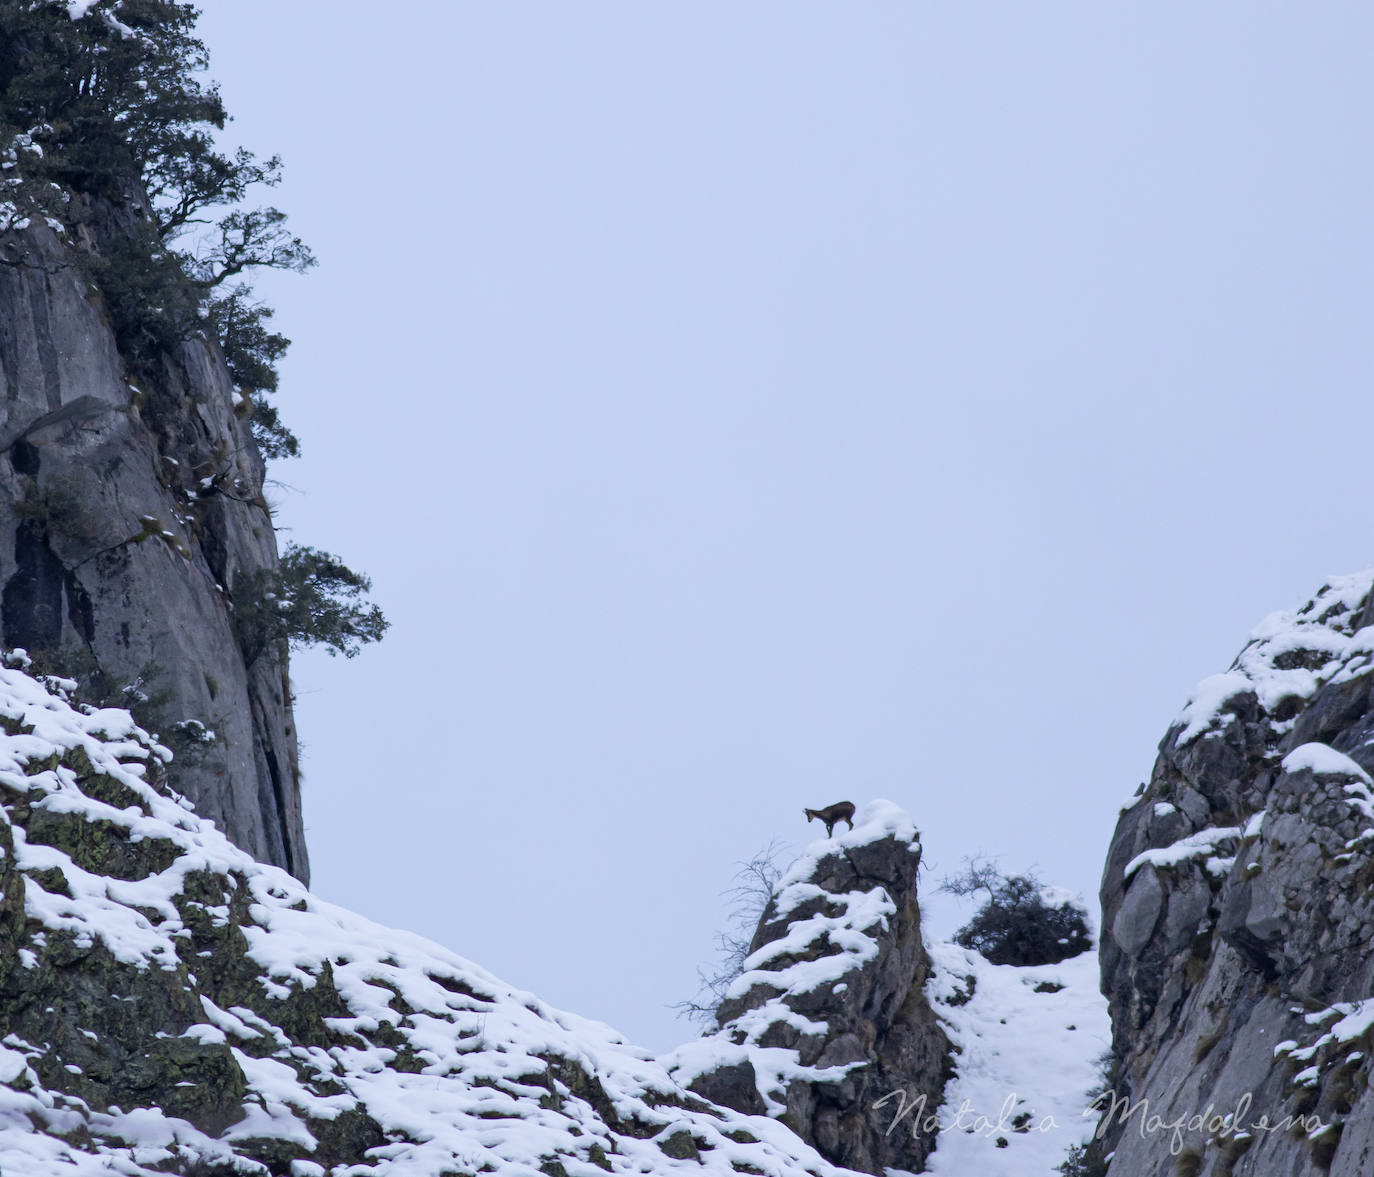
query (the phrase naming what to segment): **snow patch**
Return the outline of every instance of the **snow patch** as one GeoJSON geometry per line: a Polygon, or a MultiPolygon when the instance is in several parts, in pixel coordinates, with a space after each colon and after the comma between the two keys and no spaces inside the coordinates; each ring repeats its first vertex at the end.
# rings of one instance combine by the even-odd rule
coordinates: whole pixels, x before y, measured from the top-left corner
{"type": "Polygon", "coordinates": [[[1315,775],[1342,775],[1354,777],[1368,786],[1374,783],[1364,769],[1351,758],[1324,743],[1310,742],[1299,746],[1284,757],[1281,766],[1285,772],[1311,771],[1315,775]]]}
{"type": "MultiPolygon", "coordinates": [[[[1175,721],[1178,748],[1202,736],[1215,735],[1227,706],[1240,696],[1252,692],[1262,708],[1271,713],[1285,700],[1307,701],[1323,684],[1342,682],[1368,674],[1374,666],[1374,626],[1358,627],[1362,608],[1374,583],[1374,568],[1355,574],[1334,578],[1300,609],[1269,614],[1251,633],[1249,641],[1228,671],[1202,680],[1175,721]]],[[[1286,721],[1271,723],[1276,730],[1285,730],[1286,721]]]]}
{"type": "MultiPolygon", "coordinates": [[[[1166,847],[1149,849],[1134,857],[1124,869],[1123,877],[1129,879],[1137,870],[1148,864],[1158,869],[1175,866],[1197,858],[1207,858],[1221,842],[1242,838],[1245,832],[1243,827],[1221,827],[1203,830],[1182,838],[1166,847]]],[[[1213,862],[1230,861],[1210,858],[1207,865],[1211,868],[1213,862]]]]}
{"type": "MultiPolygon", "coordinates": [[[[1107,1002],[1099,991],[1098,955],[1091,951],[1053,965],[1022,967],[992,965],[978,953],[950,944],[936,944],[931,949],[933,969],[926,991],[959,1051],[954,1057],[955,1073],[938,1114],[938,1143],[926,1166],[929,1173],[945,1177],[1056,1177],[1070,1147],[1090,1140],[1099,1116],[1088,1108],[1102,1081],[1096,1061],[1111,1043],[1107,1002]]],[[[894,1131],[909,1130],[910,1115],[894,1131]]]]}

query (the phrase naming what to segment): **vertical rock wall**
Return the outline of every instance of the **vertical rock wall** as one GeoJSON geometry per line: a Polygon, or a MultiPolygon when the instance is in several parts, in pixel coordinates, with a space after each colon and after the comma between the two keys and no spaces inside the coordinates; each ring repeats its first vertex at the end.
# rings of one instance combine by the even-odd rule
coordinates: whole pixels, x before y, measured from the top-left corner
{"type": "Polygon", "coordinates": [[[57,671],[140,689],[165,738],[188,720],[214,732],[214,740],[184,749],[171,770],[172,783],[245,850],[306,880],[308,869],[301,819],[297,749],[284,650],[271,649],[247,666],[233,630],[227,592],[239,577],[277,564],[275,535],[263,491],[264,467],[247,425],[237,414],[229,374],[216,345],[199,337],[161,355],[155,381],[130,375],[98,295],[86,279],[73,250],[47,228],[34,227],[0,240],[0,624],[4,645],[24,648],[57,671]]]}
{"type": "Polygon", "coordinates": [[[1151,779],[1122,813],[1103,877],[1102,982],[1112,1013],[1118,1103],[1106,1134],[1111,1174],[1132,1177],[1322,1174],[1363,1177],[1374,1171],[1374,1095],[1369,1088],[1374,1039],[1374,783],[1368,774],[1374,767],[1374,573],[1334,580],[1298,610],[1266,618],[1228,672],[1205,680],[1167,734],[1151,779]],[[1180,1134],[1148,1125],[1181,1121],[1180,1134]]]}

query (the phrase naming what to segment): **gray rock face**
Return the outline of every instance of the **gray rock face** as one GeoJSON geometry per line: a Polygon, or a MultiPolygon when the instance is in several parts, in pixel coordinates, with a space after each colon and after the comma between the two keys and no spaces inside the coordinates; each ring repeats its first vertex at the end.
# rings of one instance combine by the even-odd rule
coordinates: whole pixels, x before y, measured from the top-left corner
{"type": "Polygon", "coordinates": [[[1370,574],[1333,581],[1299,610],[1265,619],[1228,673],[1205,680],[1163,741],[1151,780],[1121,816],[1103,878],[1102,982],[1112,1010],[1118,1101],[1105,1133],[1111,1173],[1135,1177],[1174,1174],[1292,1175],[1325,1172],[1344,1177],[1374,1173],[1374,1097],[1368,1087],[1374,1038],[1374,793],[1367,770],[1374,766],[1374,632],[1370,574]]]}
{"type": "Polygon", "coordinates": [[[681,1048],[667,1060],[677,1080],[711,1101],[743,1112],[775,1114],[826,1158],[845,1167],[880,1174],[887,1168],[920,1171],[933,1140],[907,1131],[889,1132],[899,1096],[909,1103],[924,1096],[931,1111],[939,1105],[949,1070],[950,1043],[923,991],[931,967],[922,939],[916,885],[921,847],[909,818],[887,802],[876,802],[865,811],[854,830],[819,844],[786,875],[760,921],[744,971],[719,1008],[717,1032],[681,1048]]]}
{"type": "Polygon", "coordinates": [[[141,689],[166,741],[186,720],[205,725],[215,739],[181,753],[171,771],[172,783],[245,850],[306,880],[308,869],[301,818],[296,743],[284,650],[271,650],[247,666],[234,633],[227,595],[236,578],[277,564],[274,530],[262,492],[264,467],[246,423],[235,414],[235,393],[216,345],[198,337],[163,356],[155,387],[131,377],[99,298],[73,263],[75,253],[45,227],[7,236],[0,255],[0,623],[5,646],[26,648],[42,668],[73,676],[95,673],[112,686],[141,689]]]}

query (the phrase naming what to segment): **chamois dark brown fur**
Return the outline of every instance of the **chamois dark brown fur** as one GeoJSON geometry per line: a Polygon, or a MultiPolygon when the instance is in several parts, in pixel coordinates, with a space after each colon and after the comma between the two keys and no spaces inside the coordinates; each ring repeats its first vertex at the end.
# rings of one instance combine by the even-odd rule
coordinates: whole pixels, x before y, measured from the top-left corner
{"type": "Polygon", "coordinates": [[[827,827],[827,837],[833,837],[833,827],[840,821],[846,821],[850,829],[854,829],[852,819],[856,809],[852,802],[842,801],[818,810],[805,808],[804,812],[809,823],[812,819],[820,819],[827,827]]]}

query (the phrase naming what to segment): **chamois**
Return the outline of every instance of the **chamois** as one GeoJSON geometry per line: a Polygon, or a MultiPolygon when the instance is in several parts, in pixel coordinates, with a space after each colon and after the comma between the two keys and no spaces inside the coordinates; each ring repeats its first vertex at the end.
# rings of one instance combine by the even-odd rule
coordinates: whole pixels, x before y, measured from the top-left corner
{"type": "Polygon", "coordinates": [[[818,810],[805,808],[804,812],[809,823],[811,819],[819,819],[826,825],[828,838],[833,836],[833,827],[841,821],[846,821],[852,831],[855,808],[853,802],[843,801],[818,810]]]}

